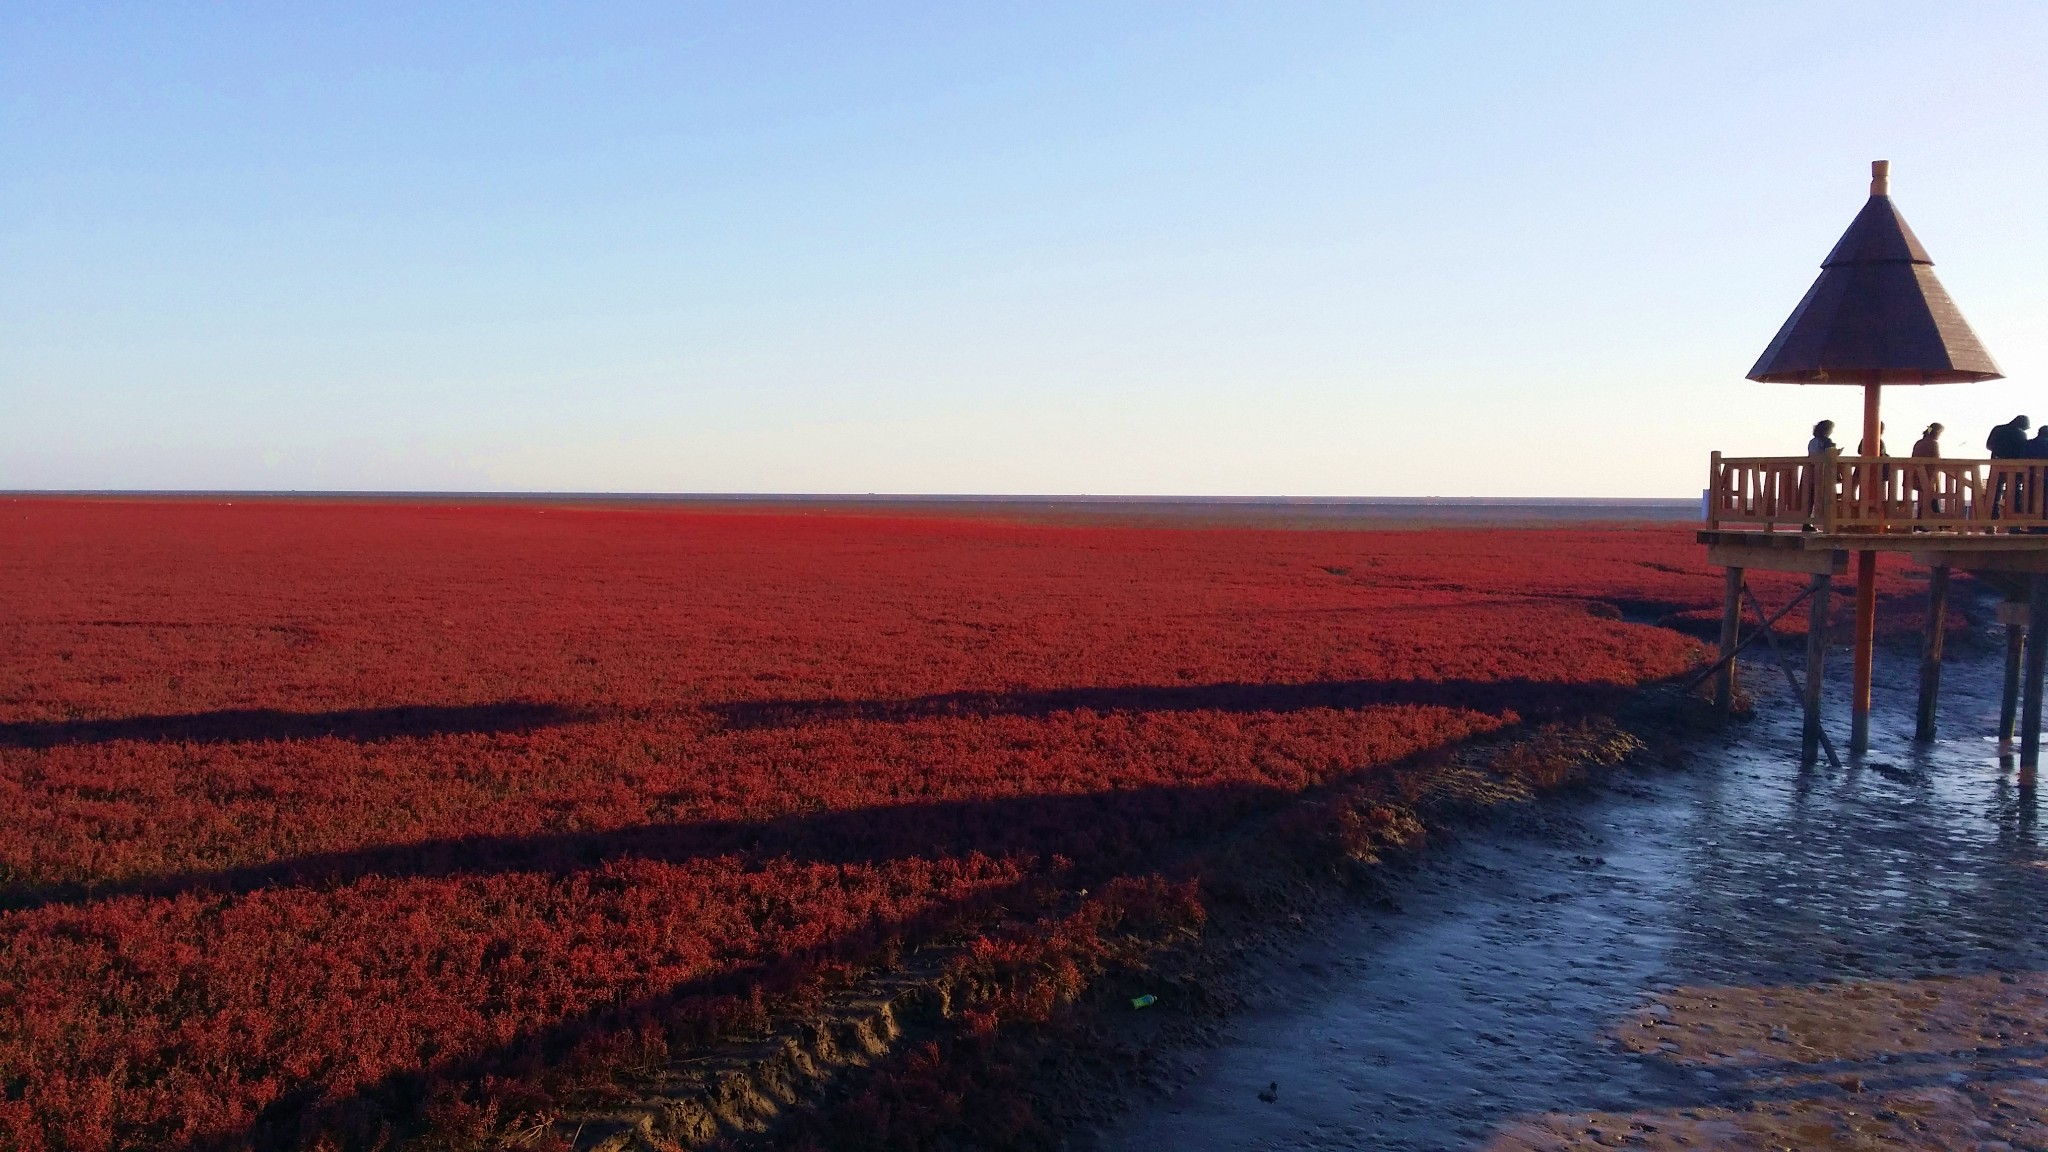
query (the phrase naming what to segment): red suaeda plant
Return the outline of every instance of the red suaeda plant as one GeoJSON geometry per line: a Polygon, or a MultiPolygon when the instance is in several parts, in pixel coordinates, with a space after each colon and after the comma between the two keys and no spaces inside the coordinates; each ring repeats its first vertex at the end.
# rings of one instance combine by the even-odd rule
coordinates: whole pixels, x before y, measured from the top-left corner
{"type": "MultiPolygon", "coordinates": [[[[1579,710],[1698,664],[1700,643],[1648,620],[1712,606],[1720,588],[1686,533],[1672,528],[1379,532],[1047,526],[982,520],[516,504],[11,499],[0,508],[0,1146],[23,1149],[368,1145],[464,1085],[514,1083],[575,1056],[586,1088],[610,1059],[652,1061],[746,1030],[762,1003],[869,949],[1037,917],[1049,893],[1133,881],[1307,788],[1531,718],[1579,710]]],[[[1036,1012],[1071,990],[1022,976],[1003,995],[1036,1012]]],[[[967,953],[1000,979],[1003,935],[967,953]]],[[[1060,943],[1085,960],[1085,933],[1060,943]]],[[[1776,603],[1793,585],[1761,581],[1776,603]]]]}

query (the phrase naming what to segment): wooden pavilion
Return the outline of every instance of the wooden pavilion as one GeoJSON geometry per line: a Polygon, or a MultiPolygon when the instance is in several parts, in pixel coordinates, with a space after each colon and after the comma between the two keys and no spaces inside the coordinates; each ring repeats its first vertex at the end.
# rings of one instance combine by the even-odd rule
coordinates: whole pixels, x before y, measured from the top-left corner
{"type": "Polygon", "coordinates": [[[2011,740],[2017,711],[2023,768],[2038,763],[2046,643],[2025,644],[2025,636],[2048,637],[2048,460],[1899,458],[1881,455],[1880,394],[1885,385],[1921,385],[1997,379],[2002,375],[1933,273],[1932,260],[1888,196],[1888,161],[1874,161],[1869,199],[1822,265],[1820,275],[1748,374],[1752,380],[1808,384],[1849,384],[1863,387],[1862,447],[1855,456],[1836,450],[1802,457],[1712,457],[1704,529],[1697,535],[1712,562],[1727,570],[1716,697],[1726,707],[1734,696],[1737,654],[1770,628],[1753,596],[1745,596],[1743,572],[1751,568],[1809,573],[1807,650],[1802,758],[1810,765],[1823,747],[1835,757],[1821,724],[1820,695],[1833,579],[1846,575],[1855,555],[1856,585],[1851,751],[1867,749],[1875,621],[1875,572],[1878,552],[1897,552],[1930,570],[1930,594],[1919,689],[1916,739],[1934,739],[1949,573],[1961,568],[2002,590],[2008,645],[2000,739],[2011,740]],[[1745,597],[1761,623],[1746,640],[1740,634],[1745,597]]]}

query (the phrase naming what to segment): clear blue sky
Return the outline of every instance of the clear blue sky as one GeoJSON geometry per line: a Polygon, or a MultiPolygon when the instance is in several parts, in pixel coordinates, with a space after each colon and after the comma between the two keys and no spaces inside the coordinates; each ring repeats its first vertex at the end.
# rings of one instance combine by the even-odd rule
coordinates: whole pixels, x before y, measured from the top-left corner
{"type": "Polygon", "coordinates": [[[2048,5],[2032,3],[1341,3],[44,5],[0,5],[0,488],[340,488],[1630,496],[1696,494],[1709,451],[1797,453],[1814,418],[1856,419],[1854,392],[1741,381],[1865,195],[1869,159],[1892,159],[1894,196],[2009,380],[1888,393],[1893,441],[1942,418],[1958,455],[2012,413],[2048,408],[2048,5]]]}

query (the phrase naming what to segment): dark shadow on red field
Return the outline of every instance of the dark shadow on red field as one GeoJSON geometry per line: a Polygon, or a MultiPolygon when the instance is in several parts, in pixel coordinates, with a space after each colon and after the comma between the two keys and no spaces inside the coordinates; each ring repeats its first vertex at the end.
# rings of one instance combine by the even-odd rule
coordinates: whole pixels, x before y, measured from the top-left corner
{"type": "MultiPolygon", "coordinates": [[[[759,1038],[720,1032],[704,1022],[743,1020],[762,992],[772,996],[803,987],[814,965],[871,954],[886,937],[927,941],[955,926],[1021,920],[1061,910],[1068,894],[1134,875],[1198,876],[1224,886],[1231,876],[1207,863],[1236,836],[1293,845],[1305,830],[1273,820],[1289,802],[1322,789],[1143,788],[1072,796],[1029,796],[803,813],[757,823],[698,823],[524,839],[454,841],[390,849],[418,856],[311,858],[279,866],[272,883],[335,882],[351,870],[440,868],[453,873],[539,867],[567,873],[633,857],[669,858],[721,850],[761,859],[875,860],[934,852],[1035,853],[1048,865],[1029,879],[911,921],[867,925],[801,956],[774,957],[640,999],[598,1006],[488,1050],[393,1074],[331,1098],[310,1083],[272,1104],[253,1127],[197,1149],[301,1147],[323,1134],[352,1150],[415,1132],[441,1100],[480,1110],[489,1104],[541,1113],[553,1103],[545,1091],[504,1092],[597,1052],[596,1070],[633,1066],[650,1036],[657,1067],[759,1038]]],[[[798,1115],[776,1145],[857,1150],[985,1146],[1058,1147],[1057,1133],[1029,1129],[1013,1139],[990,1140],[988,1115],[1024,1108],[1018,1051],[976,1060],[979,1040],[942,1027],[878,1060],[839,1100],[813,1115],[798,1115]]],[[[1827,964],[1840,949],[1856,949],[1859,975],[1899,975],[1874,942],[1900,924],[1846,908],[1817,951],[1811,903],[1772,901],[1773,888],[1747,879],[1711,889],[1718,899],[1688,908],[1689,932],[1730,941],[1729,954],[1783,979],[1786,960],[1827,964]]],[[[1999,876],[2012,894],[1976,893],[1967,901],[1933,883],[1924,894],[1960,932],[1992,939],[2005,930],[1987,905],[2037,906],[2038,871],[1999,876]]],[[[1850,891],[1896,864],[1897,848],[1884,821],[1830,838],[1831,872],[1850,891]]],[[[1695,1083],[1686,1072],[1655,1099],[1669,1107],[1710,1106],[1736,1091],[1766,1101],[1776,1090],[1753,1080],[1695,1083]]],[[[1798,804],[1784,818],[1752,831],[1772,851],[1806,851],[1798,804]]],[[[1906,813],[1924,806],[1929,782],[1914,776],[1892,800],[1906,813]]],[[[1979,970],[2000,951],[1956,956],[1956,971],[1979,970]]],[[[1918,1070],[1904,1065],[1854,1072],[1912,1080],[1918,1070]]],[[[1113,972],[1100,993],[1108,1001],[1132,993],[1113,972]]],[[[2007,832],[2032,842],[2031,803],[2025,825],[2007,832]]],[[[1374,770],[1398,788],[1401,765],[1374,770]]],[[[1705,857],[1723,871],[1731,865],[1710,848],[1705,857]]],[[[238,882],[263,883],[253,871],[238,882]]],[[[1116,1073],[1090,1065],[1088,1075],[1116,1073]]]]}
{"type": "MultiPolygon", "coordinates": [[[[1121,878],[1199,873],[1204,855],[1260,827],[1305,794],[1282,789],[1235,785],[1009,797],[796,813],[761,822],[711,821],[532,836],[453,838],[314,856],[218,873],[163,878],[87,891],[9,893],[0,904],[14,909],[133,896],[230,894],[285,887],[333,888],[372,878],[463,877],[517,872],[588,878],[593,885],[632,883],[629,875],[607,876],[606,865],[724,857],[751,869],[779,859],[852,865],[978,855],[1019,861],[1024,877],[902,921],[868,922],[799,953],[763,957],[647,997],[607,1002],[489,1049],[386,1074],[374,1082],[339,1093],[319,1078],[299,1084],[268,1105],[250,1128],[171,1144],[195,1152],[302,1147],[383,1148],[464,1106],[545,1113],[552,1104],[538,1083],[575,1063],[570,1075],[604,1079],[612,1070],[660,1066],[683,1056],[695,1059],[759,1039],[768,1019],[765,1006],[800,991],[832,964],[864,966],[896,940],[910,946],[1071,911],[1078,893],[1103,889],[1121,878]]],[[[137,1133],[138,1147],[163,1134],[137,1133]]]]}
{"type": "MultiPolygon", "coordinates": [[[[823,863],[861,863],[977,852],[1108,860],[1116,845],[1144,845],[1147,853],[1178,837],[1193,841],[1294,793],[1248,785],[1189,788],[1152,787],[1084,794],[1037,794],[794,813],[763,821],[711,821],[511,836],[464,836],[367,847],[236,868],[96,885],[0,886],[0,911],[134,895],[164,897],[196,892],[234,894],[280,885],[331,887],[370,877],[442,877],[517,872],[565,875],[625,859],[676,861],[726,855],[823,863]]],[[[1631,691],[1615,685],[1453,680],[1111,687],[1012,693],[955,693],[904,700],[748,701],[713,708],[733,727],[756,728],[1000,715],[1049,716],[1069,711],[1282,713],[1406,704],[1465,708],[1528,723],[1613,707],[1631,691]]],[[[246,733],[241,739],[309,739],[350,733],[359,740],[439,733],[506,732],[570,723],[587,717],[549,706],[511,703],[467,708],[390,709],[344,713],[224,713],[0,727],[0,742],[36,748],[89,739],[196,739],[187,732],[246,733]],[[70,741],[50,738],[50,729],[69,729],[70,741]],[[255,717],[246,727],[220,719],[255,717]]]]}
{"type": "MultiPolygon", "coordinates": [[[[907,919],[864,923],[801,952],[765,957],[645,997],[604,1003],[486,1050],[399,1071],[337,1095],[318,1081],[301,1084],[270,1104],[248,1130],[187,1141],[188,1152],[307,1147],[383,1149],[453,1115],[546,1114],[560,1104],[541,1084],[558,1079],[599,1086],[616,1071],[639,1075],[762,1045],[772,1024],[768,1005],[807,995],[822,971],[841,965],[857,971],[881,955],[974,933],[1029,932],[1036,921],[1072,912],[1081,896],[1141,877],[1202,878],[1204,889],[1233,886],[1231,876],[1210,874],[1218,852],[1255,835],[1313,862],[1326,852],[1320,824],[1277,830],[1297,805],[1359,780],[1356,775],[1303,791],[1244,785],[1146,788],[1072,795],[1031,795],[792,814],[763,822],[713,821],[524,837],[449,839],[313,857],[211,875],[161,879],[131,888],[139,893],[237,892],[277,886],[330,887],[369,877],[470,876],[511,871],[594,877],[593,883],[629,883],[601,875],[606,864],[726,856],[751,869],[774,860],[859,864],[977,854],[1026,863],[1024,877],[907,919]]],[[[1377,766],[1391,792],[1401,788],[1400,766],[1377,766]]],[[[899,1051],[877,1065],[893,1069],[916,1054],[899,1051]]],[[[974,1107],[996,1107],[989,1099],[968,1096],[974,1107]]]]}
{"type": "Polygon", "coordinates": [[[1267,809],[1297,794],[1276,788],[1233,785],[1190,788],[1157,787],[1063,795],[1038,794],[793,813],[763,821],[708,821],[528,835],[453,837],[318,854],[242,868],[156,877],[112,885],[0,889],[0,910],[17,910],[125,896],[170,897],[188,894],[239,894],[280,886],[331,888],[366,879],[442,878],[517,873],[569,876],[623,861],[674,863],[713,857],[739,857],[751,864],[772,860],[834,864],[871,864],[911,858],[933,859],[976,853],[994,857],[1027,856],[1123,867],[1182,841],[1191,846],[1247,815],[1267,809]]]}
{"type": "MultiPolygon", "coordinates": [[[[368,879],[460,877],[531,873],[625,884],[602,874],[608,865],[728,857],[749,868],[780,860],[850,865],[979,855],[1024,863],[1024,880],[904,923],[868,924],[803,954],[761,959],[643,1000],[605,1004],[485,1052],[438,1061],[339,1094],[315,1079],[271,1103],[251,1129],[189,1142],[192,1149],[302,1147],[328,1133],[347,1148],[372,1148],[391,1134],[417,1131],[438,1092],[495,1091],[540,1076],[576,1052],[613,1051],[659,1033],[663,1051],[686,1052],[729,1043],[728,1021],[761,1012],[762,997],[797,988],[826,961],[857,963],[893,938],[914,945],[959,928],[1031,922],[1123,877],[1204,875],[1216,851],[1255,835],[1311,860],[1328,855],[1321,826],[1275,831],[1291,806],[1371,777],[1395,799],[1413,775],[1407,768],[1451,753],[1442,745],[1398,764],[1376,765],[1303,791],[1247,784],[1139,788],[1061,795],[1031,794],[791,812],[762,820],[717,820],[519,835],[455,837],[316,854],[244,867],[92,886],[0,886],[0,909],[20,910],[121,898],[246,893],[280,886],[330,890],[368,879]]],[[[1017,693],[956,693],[906,700],[750,701],[717,710],[731,725],[788,726],[959,715],[1049,715],[1070,710],[1279,712],[1399,704],[1467,707],[1524,723],[1581,716],[1622,699],[1626,687],[1518,681],[1338,682],[1283,685],[1240,683],[1076,689],[1017,693]]],[[[537,705],[509,704],[467,709],[396,709],[328,714],[230,713],[7,727],[8,742],[35,747],[91,739],[179,739],[200,731],[222,739],[388,738],[428,731],[504,731],[572,722],[574,714],[537,705]]]]}
{"type": "MultiPolygon", "coordinates": [[[[663,1079],[673,1064],[700,1065],[724,1049],[758,1049],[777,1026],[768,1005],[795,995],[814,1001],[819,966],[878,953],[892,940],[927,941],[965,926],[986,925],[1020,909],[1053,910],[1057,877],[1041,876],[994,889],[918,917],[869,923],[805,951],[779,955],[677,985],[653,995],[607,1003],[474,1054],[435,1062],[430,1068],[395,1071],[341,1094],[318,1080],[297,1084],[266,1105],[247,1128],[176,1142],[177,1152],[251,1152],[311,1148],[342,1152],[383,1152],[394,1147],[413,1147],[418,1136],[456,1134],[451,1141],[420,1147],[505,1148],[529,1146],[522,1140],[484,1143],[494,1134],[494,1122],[520,1116],[541,1118],[525,1135],[562,1140],[547,1121],[563,1103],[548,1090],[549,1079],[563,1079],[621,1105],[647,1103],[604,1083],[621,1071],[663,1079]]],[[[891,1071],[915,1052],[896,1051],[869,1065],[891,1071]]],[[[592,1146],[579,1123],[572,1143],[540,1143],[549,1148],[592,1146]]],[[[967,1099],[960,1104],[1015,1108],[1017,1103],[967,1099]]],[[[829,1032],[829,1023],[813,1019],[800,1033],[829,1032]]],[[[929,1028],[939,1020],[915,1021],[929,1028]]]]}
{"type": "Polygon", "coordinates": [[[1375,706],[1408,705],[1451,707],[1495,714],[1513,712],[1525,719],[1564,711],[1611,706],[1633,691],[1629,686],[1515,679],[1483,681],[1456,679],[1436,681],[1348,680],[1288,684],[1231,682],[1187,685],[1091,687],[1014,692],[967,691],[904,699],[849,700],[845,699],[757,700],[718,705],[710,709],[732,729],[786,728],[847,721],[906,722],[932,718],[1010,715],[1036,717],[1083,710],[1105,713],[1175,712],[1288,713],[1319,709],[1349,710],[1375,706]]]}
{"type": "Polygon", "coordinates": [[[586,712],[557,705],[524,701],[503,701],[478,704],[446,706],[412,706],[308,712],[267,709],[235,709],[180,715],[151,715],[104,719],[0,723],[0,747],[40,749],[130,741],[138,742],[210,744],[331,739],[362,743],[452,735],[519,733],[578,722],[589,718],[586,712]]]}

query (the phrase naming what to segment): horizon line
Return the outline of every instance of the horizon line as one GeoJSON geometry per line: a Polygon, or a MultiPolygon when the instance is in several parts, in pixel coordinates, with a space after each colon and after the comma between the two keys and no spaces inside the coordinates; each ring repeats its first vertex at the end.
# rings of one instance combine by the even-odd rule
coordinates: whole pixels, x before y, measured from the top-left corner
{"type": "Polygon", "coordinates": [[[217,489],[0,489],[0,498],[47,497],[185,497],[441,499],[486,500],[583,500],[765,503],[780,502],[811,503],[862,501],[889,503],[1069,503],[1092,504],[1131,503],[1326,506],[1438,506],[1661,507],[1698,507],[1699,497],[1448,496],[1333,496],[1059,493],[1029,494],[1000,493],[804,492],[684,492],[537,490],[217,489]]]}

